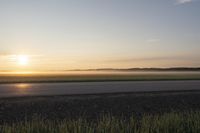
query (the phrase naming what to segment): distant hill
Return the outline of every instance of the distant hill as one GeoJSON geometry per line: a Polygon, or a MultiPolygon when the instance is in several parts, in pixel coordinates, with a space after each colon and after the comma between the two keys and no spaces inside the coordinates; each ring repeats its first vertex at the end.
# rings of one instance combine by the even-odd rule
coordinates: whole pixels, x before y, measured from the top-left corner
{"type": "MultiPolygon", "coordinates": [[[[200,67],[173,67],[169,68],[123,68],[125,69],[121,68],[105,68],[89,69],[79,69],[63,70],[44,70],[46,71],[42,70],[36,71],[37,72],[57,72],[62,71],[60,72],[67,71],[65,72],[70,71],[127,71],[125,72],[130,71],[130,72],[133,71],[187,71],[185,72],[190,71],[199,71],[200,73],[200,67]]],[[[0,70],[0,73],[10,73],[15,72],[17,71],[4,70],[0,70]]]]}
{"type": "Polygon", "coordinates": [[[116,68],[107,68],[91,69],[75,69],[70,71],[200,71],[200,67],[173,67],[171,68],[128,68],[124,69],[116,68]]]}

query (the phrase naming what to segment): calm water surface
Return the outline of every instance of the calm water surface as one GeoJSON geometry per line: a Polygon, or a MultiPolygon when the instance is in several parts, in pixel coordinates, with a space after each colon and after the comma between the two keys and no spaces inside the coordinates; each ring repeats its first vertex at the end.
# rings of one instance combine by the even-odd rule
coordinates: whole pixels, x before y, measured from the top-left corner
{"type": "Polygon", "coordinates": [[[0,97],[6,97],[25,96],[30,96],[51,95],[61,95],[82,94],[90,94],[105,93],[126,92],[133,92],[154,91],[166,91],[187,90],[200,90],[200,80],[192,81],[132,81],[110,82],[87,82],[77,83],[79,82],[73,83],[31,83],[5,84],[1,84],[0,87],[0,97]]]}

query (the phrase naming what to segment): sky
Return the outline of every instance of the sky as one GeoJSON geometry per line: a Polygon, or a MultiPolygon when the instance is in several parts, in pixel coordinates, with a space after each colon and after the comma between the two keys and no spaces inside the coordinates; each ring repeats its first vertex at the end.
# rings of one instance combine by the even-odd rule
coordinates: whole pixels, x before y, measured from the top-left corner
{"type": "Polygon", "coordinates": [[[200,0],[0,0],[0,71],[20,71],[57,70],[80,69],[105,68],[120,68],[143,67],[200,67],[200,0]],[[26,59],[17,59],[22,56],[26,59]],[[23,60],[27,61],[23,63],[23,60]]]}

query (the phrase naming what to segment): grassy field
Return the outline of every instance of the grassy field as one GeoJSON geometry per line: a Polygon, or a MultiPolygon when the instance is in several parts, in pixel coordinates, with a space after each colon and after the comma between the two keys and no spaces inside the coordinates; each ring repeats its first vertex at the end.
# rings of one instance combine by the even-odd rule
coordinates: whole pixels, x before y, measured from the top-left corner
{"type": "Polygon", "coordinates": [[[81,118],[74,120],[64,120],[60,121],[52,120],[48,120],[42,119],[37,117],[31,121],[26,121],[8,125],[9,124],[5,124],[0,126],[0,132],[3,133],[199,133],[200,129],[200,112],[194,112],[176,113],[172,112],[161,115],[145,115],[138,119],[132,116],[128,119],[121,118],[117,118],[110,115],[106,115],[102,116],[99,120],[95,121],[89,121],[81,118]]]}
{"type": "MultiPolygon", "coordinates": [[[[193,92],[162,92],[123,94],[84,95],[82,96],[62,96],[40,97],[0,98],[0,133],[199,133],[200,129],[200,91],[195,91],[193,92]]],[[[200,80],[200,73],[171,73],[168,72],[164,73],[145,73],[123,74],[116,73],[112,74],[64,74],[60,75],[56,74],[20,74],[8,75],[6,74],[0,75],[0,83],[22,83],[26,82],[30,83],[51,82],[82,82],[105,81],[123,81],[166,80],[200,80]]]]}
{"type": "Polygon", "coordinates": [[[0,83],[20,83],[24,82],[29,83],[51,82],[92,82],[99,81],[103,82],[110,81],[138,81],[167,80],[200,80],[200,72],[141,72],[127,73],[125,72],[121,73],[117,72],[114,72],[110,73],[75,73],[53,74],[0,74],[0,83]]]}
{"type": "Polygon", "coordinates": [[[113,94],[91,95],[63,96],[33,97],[0,98],[0,133],[199,133],[200,127],[200,91],[183,92],[162,92],[122,94],[113,94]]]}

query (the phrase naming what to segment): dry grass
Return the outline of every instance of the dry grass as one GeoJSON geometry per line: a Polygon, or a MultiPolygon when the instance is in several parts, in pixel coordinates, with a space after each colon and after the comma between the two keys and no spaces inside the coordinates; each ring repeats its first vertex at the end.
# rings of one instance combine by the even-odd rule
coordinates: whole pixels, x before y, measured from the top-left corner
{"type": "Polygon", "coordinates": [[[45,120],[41,118],[35,118],[31,121],[26,121],[17,123],[9,124],[11,125],[5,124],[0,126],[0,132],[3,133],[199,133],[200,129],[200,112],[196,112],[178,113],[170,112],[172,113],[168,113],[161,115],[144,115],[141,119],[136,119],[133,115],[128,119],[121,118],[117,118],[110,115],[105,115],[96,121],[90,121],[83,119],[85,118],[81,118],[74,120],[64,120],[60,121],[54,120],[45,120]]]}

